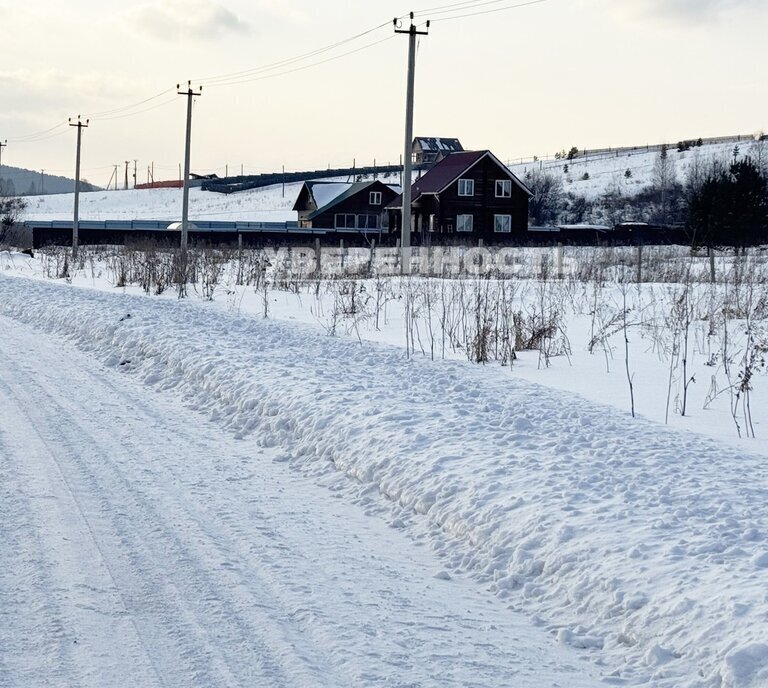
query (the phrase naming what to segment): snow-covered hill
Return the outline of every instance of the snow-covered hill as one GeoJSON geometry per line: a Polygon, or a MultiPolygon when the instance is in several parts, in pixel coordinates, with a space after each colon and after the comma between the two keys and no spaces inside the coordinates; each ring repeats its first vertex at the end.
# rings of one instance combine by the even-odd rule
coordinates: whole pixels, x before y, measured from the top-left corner
{"type": "MultiPolygon", "coordinates": [[[[660,151],[644,148],[580,155],[571,160],[563,159],[532,162],[511,165],[510,169],[522,180],[532,169],[538,169],[556,176],[562,180],[564,190],[585,197],[590,200],[600,197],[609,190],[618,189],[626,196],[634,195],[652,183],[654,166],[660,151]]],[[[669,144],[668,154],[676,173],[676,179],[681,183],[685,181],[692,164],[705,165],[714,160],[727,161],[733,159],[735,147],[740,158],[747,156],[768,158],[768,141],[752,141],[707,144],[682,152],[678,151],[676,144],[669,144]]]]}
{"type": "MultiPolygon", "coordinates": [[[[560,177],[566,190],[593,200],[611,189],[620,189],[624,195],[634,195],[652,183],[654,163],[659,154],[658,150],[641,149],[578,156],[572,160],[550,160],[512,165],[510,169],[522,179],[535,167],[560,177]]],[[[224,195],[193,188],[190,192],[190,219],[195,220],[296,221],[296,213],[291,210],[301,187],[301,182],[283,185],[277,185],[224,195]]],[[[151,189],[147,190],[119,190],[82,193],[80,200],[80,217],[84,220],[123,219],[140,219],[179,220],[181,215],[181,189],[151,189]]],[[[690,167],[695,162],[704,164],[712,160],[727,160],[733,157],[735,143],[716,143],[679,153],[675,145],[670,146],[669,153],[679,181],[684,181],[690,167]]],[[[73,194],[28,197],[27,220],[68,220],[73,216],[73,194]]],[[[758,157],[762,149],[762,159],[768,158],[768,142],[743,141],[738,143],[739,155],[758,157]]],[[[395,183],[399,181],[395,175],[383,180],[395,183]]]]}

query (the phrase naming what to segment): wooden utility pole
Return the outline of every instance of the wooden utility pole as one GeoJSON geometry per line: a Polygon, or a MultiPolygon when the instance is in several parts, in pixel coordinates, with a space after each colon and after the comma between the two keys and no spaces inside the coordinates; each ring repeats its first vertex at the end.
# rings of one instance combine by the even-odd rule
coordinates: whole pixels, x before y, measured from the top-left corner
{"type": "Polygon", "coordinates": [[[416,38],[420,35],[428,35],[430,21],[426,21],[426,31],[418,31],[413,22],[414,13],[410,12],[411,25],[407,30],[398,28],[401,24],[397,18],[393,20],[396,34],[407,34],[409,38],[405,128],[403,160],[401,246],[403,254],[402,270],[408,273],[410,260],[411,218],[411,199],[412,157],[414,92],[415,79],[416,38]]]}
{"type": "Polygon", "coordinates": [[[74,203],[73,229],[72,236],[72,249],[73,259],[77,258],[78,248],[79,210],[80,173],[81,151],[82,129],[88,127],[89,123],[87,118],[84,124],[78,114],[77,120],[74,124],[69,117],[69,126],[77,127],[76,169],[75,174],[74,203]]]}
{"type": "Polygon", "coordinates": [[[131,161],[125,161],[124,185],[124,190],[128,190],[129,186],[128,181],[128,170],[129,162],[131,161]]]}
{"type": "MultiPolygon", "coordinates": [[[[196,93],[191,86],[191,81],[188,81],[188,87],[186,91],[177,91],[178,94],[187,96],[187,109],[184,168],[182,210],[181,245],[182,250],[186,251],[188,238],[188,216],[189,194],[190,161],[191,143],[191,132],[192,110],[193,98],[202,94],[202,85],[196,93]]],[[[177,90],[181,86],[177,84],[177,90]]]]}

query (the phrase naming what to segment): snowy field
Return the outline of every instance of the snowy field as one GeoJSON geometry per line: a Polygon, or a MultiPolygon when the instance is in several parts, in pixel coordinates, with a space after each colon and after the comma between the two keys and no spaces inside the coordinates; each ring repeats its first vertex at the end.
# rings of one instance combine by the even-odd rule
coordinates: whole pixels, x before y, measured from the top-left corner
{"type": "MultiPolygon", "coordinates": [[[[707,284],[708,260],[655,255],[645,273],[656,281],[632,285],[630,256],[593,256],[587,265],[594,278],[482,280],[376,278],[300,279],[273,258],[267,271],[258,270],[259,260],[208,262],[182,302],[168,284],[161,295],[142,296],[137,257],[84,252],[83,265],[70,267],[68,279],[50,280],[62,268],[60,255],[3,254],[0,279],[8,371],[2,389],[35,390],[43,370],[51,390],[17,403],[34,417],[25,423],[66,448],[59,458],[78,475],[75,488],[113,528],[91,532],[118,559],[124,580],[104,589],[124,592],[120,616],[137,628],[132,653],[147,652],[145,668],[184,642],[189,657],[217,656],[213,678],[253,670],[253,654],[237,660],[223,648],[228,634],[251,623],[253,554],[259,558],[262,516],[247,518],[257,485],[276,479],[304,510],[297,529],[280,533],[311,560],[344,549],[340,539],[321,545],[328,499],[356,510],[337,517],[355,530],[361,521],[371,530],[352,538],[363,562],[390,552],[413,564],[428,593],[392,590],[377,565],[322,563],[323,581],[345,579],[349,598],[323,587],[309,568],[281,579],[277,599],[302,605],[286,625],[268,624],[270,639],[300,629],[324,640],[318,653],[286,665],[286,645],[271,643],[268,656],[287,673],[281,685],[613,685],[700,688],[757,688],[768,685],[768,516],[764,434],[768,431],[765,376],[758,362],[765,333],[765,265],[762,255],[717,258],[718,284],[707,284]],[[161,581],[157,555],[175,537],[178,585],[172,597],[147,584],[158,605],[143,620],[130,602],[138,594],[129,554],[142,535],[134,529],[116,545],[119,523],[153,523],[151,507],[164,515],[142,558],[161,581]],[[504,349],[515,335],[515,314],[523,335],[541,319],[551,325],[535,349],[504,349]],[[162,434],[169,416],[180,413],[193,455],[190,462],[162,434]],[[66,427],[73,418],[88,418],[86,437],[100,437],[90,465],[66,427]],[[116,507],[95,498],[123,472],[138,485],[116,507]],[[142,437],[139,424],[155,417],[136,462],[103,415],[119,417],[120,437],[142,437]],[[748,438],[744,395],[735,399],[732,388],[746,360],[752,360],[748,438]],[[219,636],[200,641],[195,631],[205,611],[227,620],[219,636]],[[188,599],[185,632],[168,626],[167,616],[188,599]],[[471,362],[478,333],[489,329],[484,366],[471,362]],[[416,616],[410,638],[396,649],[404,609],[416,616]],[[358,590],[364,589],[375,620],[360,622],[358,590]],[[464,626],[453,607],[430,612],[436,599],[471,611],[464,626]],[[217,555],[208,538],[238,549],[240,559],[217,555]],[[144,627],[161,639],[156,657],[146,650],[144,627]],[[111,390],[92,394],[93,407],[75,390],[103,384],[111,390]],[[210,572],[219,558],[229,563],[222,581],[210,572]],[[631,418],[627,368],[633,384],[637,418],[631,418]],[[486,605],[494,620],[481,620],[472,604],[486,605]],[[302,490],[322,486],[310,508],[302,490]],[[64,356],[79,360],[66,380],[64,356]],[[58,419],[51,428],[41,428],[46,411],[58,419]],[[189,420],[193,412],[209,419],[208,425],[189,420]],[[149,446],[166,447],[154,459],[149,446]],[[116,274],[131,278],[116,288],[116,274]]],[[[106,642],[99,655],[57,655],[49,661],[63,671],[107,671],[111,656],[106,642]]],[[[79,573],[61,564],[55,535],[45,532],[39,548],[60,584],[75,587],[79,573]]],[[[68,621],[90,624],[88,582],[74,595],[39,603],[64,605],[68,621]]],[[[41,519],[52,518],[38,503],[30,488],[27,506],[41,519]]],[[[15,433],[12,456],[22,457],[28,433],[15,433]]],[[[17,671],[33,671],[14,653],[17,671]]]]}
{"type": "MultiPolygon", "coordinates": [[[[190,220],[276,222],[295,221],[298,215],[291,210],[302,184],[285,184],[285,197],[280,185],[226,195],[203,191],[198,187],[190,189],[190,201],[189,214],[190,220]]],[[[80,220],[127,220],[140,219],[178,221],[181,217],[182,189],[158,189],[138,190],[118,190],[80,193],[80,220]]],[[[28,207],[23,218],[30,220],[71,220],[73,211],[73,194],[27,196],[28,207]]]]}
{"type": "MultiPolygon", "coordinates": [[[[564,190],[594,200],[608,191],[617,189],[626,195],[634,195],[652,183],[654,165],[659,152],[640,150],[607,155],[578,157],[573,160],[551,160],[513,165],[509,168],[522,180],[534,166],[562,178],[564,190]],[[624,176],[627,170],[631,171],[631,177],[624,176]],[[567,163],[569,172],[563,171],[567,163]]],[[[298,215],[291,210],[301,188],[301,182],[278,185],[226,195],[203,191],[199,188],[190,189],[190,220],[255,221],[295,221],[298,215]]],[[[80,219],[85,220],[116,220],[149,219],[176,221],[181,218],[181,189],[134,190],[130,189],[81,193],[80,198],[80,219]]],[[[735,145],[739,145],[739,156],[768,157],[768,142],[743,141],[737,144],[712,144],[678,153],[675,145],[670,146],[669,153],[677,181],[684,181],[692,164],[703,166],[713,160],[731,160],[735,145]]],[[[73,194],[26,196],[29,205],[23,219],[36,220],[71,220],[73,210],[73,194]]],[[[397,174],[379,178],[388,183],[400,183],[397,174]]],[[[332,179],[341,182],[355,181],[346,177],[332,179]]]]}

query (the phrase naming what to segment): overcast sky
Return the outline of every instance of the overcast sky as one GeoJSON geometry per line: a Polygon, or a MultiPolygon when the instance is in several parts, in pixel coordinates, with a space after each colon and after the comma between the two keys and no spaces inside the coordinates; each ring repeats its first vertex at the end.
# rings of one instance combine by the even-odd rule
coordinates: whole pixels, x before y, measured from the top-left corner
{"type": "MultiPolygon", "coordinates": [[[[3,58],[0,70],[0,139],[10,139],[2,163],[73,176],[75,131],[61,126],[45,138],[24,142],[18,138],[53,127],[69,117],[118,109],[172,88],[169,93],[132,109],[94,118],[84,135],[83,176],[104,186],[114,163],[137,159],[141,182],[151,161],[155,162],[155,178],[174,178],[183,155],[185,99],[175,94],[175,83],[189,79],[204,86],[193,117],[193,171],[237,172],[243,163],[247,172],[309,168],[396,161],[402,149],[407,38],[393,35],[391,24],[329,52],[258,75],[270,78],[217,86],[212,77],[254,69],[336,43],[409,12],[456,4],[459,0],[413,0],[411,4],[378,0],[140,0],[130,3],[101,0],[0,1],[0,24],[3,28],[3,58]],[[377,42],[374,46],[315,67],[271,76],[377,42]],[[132,117],[113,118],[145,109],[132,117]]],[[[418,16],[417,21],[433,18],[430,35],[420,41],[417,61],[415,134],[460,138],[466,148],[489,148],[504,160],[556,152],[560,149],[640,144],[768,130],[768,4],[763,0],[551,0],[527,7],[454,19],[455,15],[506,7],[522,0],[471,0],[451,12],[435,9],[418,16]]]]}

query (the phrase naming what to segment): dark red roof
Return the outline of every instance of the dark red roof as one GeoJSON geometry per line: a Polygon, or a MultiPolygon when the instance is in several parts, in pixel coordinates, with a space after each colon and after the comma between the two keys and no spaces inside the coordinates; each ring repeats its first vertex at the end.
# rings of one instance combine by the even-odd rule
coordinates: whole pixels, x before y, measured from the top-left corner
{"type": "MultiPolygon", "coordinates": [[[[484,156],[489,155],[527,194],[532,195],[526,186],[487,150],[469,151],[450,153],[413,184],[411,190],[413,203],[423,194],[428,193],[439,193],[461,176],[484,156]]],[[[386,208],[399,209],[402,205],[402,196],[398,196],[386,208]]]]}
{"type": "Polygon", "coordinates": [[[440,191],[464,173],[470,167],[483,157],[487,151],[467,151],[451,153],[444,158],[412,185],[412,198],[416,199],[421,193],[435,193],[440,191]]]}

